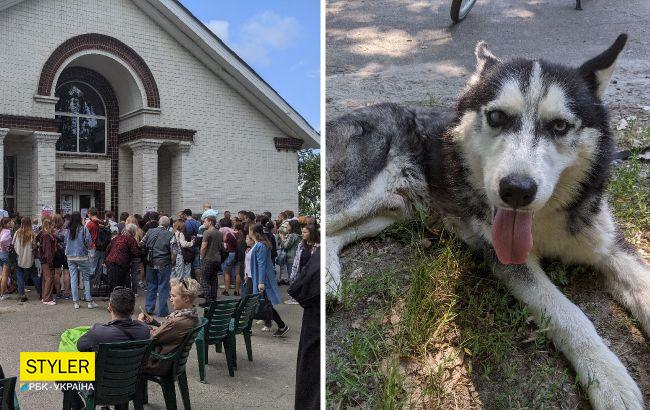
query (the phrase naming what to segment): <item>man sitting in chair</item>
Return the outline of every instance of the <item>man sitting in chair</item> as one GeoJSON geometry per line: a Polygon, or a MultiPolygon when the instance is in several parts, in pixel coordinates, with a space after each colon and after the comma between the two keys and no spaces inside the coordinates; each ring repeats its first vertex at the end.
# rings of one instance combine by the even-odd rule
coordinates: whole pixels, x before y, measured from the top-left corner
{"type": "MultiPolygon", "coordinates": [[[[98,351],[99,343],[105,343],[122,342],[136,340],[148,340],[150,337],[149,327],[143,323],[132,319],[131,317],[134,311],[135,305],[135,294],[129,289],[121,287],[116,287],[111,294],[109,299],[108,310],[112,320],[105,324],[97,323],[86,333],[77,340],[77,349],[81,352],[98,351]]],[[[81,409],[84,405],[78,394],[73,394],[73,409],[81,409]]]]}
{"type": "MultiPolygon", "coordinates": [[[[152,350],[162,355],[169,354],[176,350],[186,336],[199,322],[198,316],[193,304],[200,291],[200,285],[196,280],[189,278],[178,279],[174,278],[170,280],[171,288],[170,301],[174,310],[162,324],[143,312],[139,315],[138,319],[152,326],[151,328],[152,350]]],[[[150,358],[144,372],[151,375],[164,376],[170,372],[172,363],[168,361],[161,361],[150,358]]]]}
{"type": "Polygon", "coordinates": [[[77,348],[80,352],[89,351],[97,351],[100,343],[107,343],[137,340],[145,340],[150,338],[149,329],[144,323],[131,319],[135,306],[135,294],[129,289],[121,287],[116,287],[111,294],[108,307],[110,314],[112,320],[105,324],[97,323],[86,333],[77,340],[77,348]]]}

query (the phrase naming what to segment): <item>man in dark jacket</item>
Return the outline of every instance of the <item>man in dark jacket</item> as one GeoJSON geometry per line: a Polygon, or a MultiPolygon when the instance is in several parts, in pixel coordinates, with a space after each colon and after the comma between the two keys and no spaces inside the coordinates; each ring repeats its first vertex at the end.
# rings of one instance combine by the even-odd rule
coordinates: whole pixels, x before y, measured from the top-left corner
{"type": "MultiPolygon", "coordinates": [[[[100,343],[106,343],[121,342],[135,340],[146,340],[150,339],[150,332],[148,326],[142,322],[131,320],[135,305],[135,295],[130,289],[122,288],[117,288],[111,293],[108,308],[112,320],[105,324],[96,323],[90,330],[78,339],[77,344],[77,349],[82,352],[97,351],[100,343]]],[[[83,409],[83,402],[77,393],[72,391],[67,391],[63,394],[70,394],[72,398],[72,409],[83,409]]],[[[92,390],[84,392],[87,394],[92,392],[92,390]]]]}
{"type": "Polygon", "coordinates": [[[149,229],[141,241],[141,245],[146,249],[151,256],[150,260],[147,262],[146,271],[147,293],[145,306],[147,313],[151,314],[157,309],[157,316],[164,317],[169,314],[168,301],[170,293],[170,287],[169,283],[172,267],[170,242],[173,235],[169,230],[170,220],[166,215],[159,218],[159,227],[149,229]]]}
{"type": "Polygon", "coordinates": [[[143,340],[151,338],[148,326],[142,322],[131,320],[135,305],[135,295],[130,289],[122,288],[117,288],[111,293],[108,308],[112,320],[105,324],[96,323],[89,331],[78,339],[76,348],[80,351],[97,351],[99,343],[106,343],[136,340],[143,340]]]}

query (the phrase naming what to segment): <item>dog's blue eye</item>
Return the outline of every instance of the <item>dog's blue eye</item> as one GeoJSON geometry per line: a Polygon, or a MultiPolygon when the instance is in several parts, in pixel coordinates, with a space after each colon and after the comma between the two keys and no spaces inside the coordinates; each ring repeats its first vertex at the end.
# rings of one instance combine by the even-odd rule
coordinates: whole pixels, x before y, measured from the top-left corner
{"type": "Polygon", "coordinates": [[[496,128],[505,125],[508,119],[507,115],[503,111],[497,110],[487,111],[486,115],[487,121],[490,126],[496,128]]]}
{"type": "Polygon", "coordinates": [[[559,135],[563,135],[567,133],[571,126],[567,121],[559,119],[552,121],[550,124],[551,131],[555,134],[559,135]]]}

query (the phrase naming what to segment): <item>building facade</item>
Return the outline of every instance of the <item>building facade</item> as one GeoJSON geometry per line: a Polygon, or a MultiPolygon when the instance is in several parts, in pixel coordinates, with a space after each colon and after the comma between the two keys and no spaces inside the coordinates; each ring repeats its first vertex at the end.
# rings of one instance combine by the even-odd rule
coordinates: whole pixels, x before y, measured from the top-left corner
{"type": "Polygon", "coordinates": [[[184,208],[199,211],[205,201],[220,210],[267,210],[298,209],[297,148],[318,148],[319,136],[296,111],[231,50],[176,0],[0,0],[0,161],[0,167],[4,209],[39,218],[44,209],[67,213],[95,206],[101,211],[109,210],[142,213],[152,208],[170,214],[184,208]]]}

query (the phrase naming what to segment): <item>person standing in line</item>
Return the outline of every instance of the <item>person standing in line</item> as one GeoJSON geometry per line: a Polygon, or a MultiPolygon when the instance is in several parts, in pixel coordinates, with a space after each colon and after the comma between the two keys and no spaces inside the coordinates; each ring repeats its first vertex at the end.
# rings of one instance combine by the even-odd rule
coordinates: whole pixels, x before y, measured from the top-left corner
{"type": "Polygon", "coordinates": [[[278,253],[278,249],[276,240],[274,235],[272,231],[274,227],[273,222],[265,215],[260,215],[260,219],[259,223],[263,226],[263,231],[266,236],[271,244],[271,256],[273,261],[275,261],[277,257],[278,253]]]}
{"type": "Polygon", "coordinates": [[[235,274],[234,267],[236,258],[237,244],[237,238],[230,219],[222,218],[219,223],[220,227],[219,230],[223,237],[225,251],[228,255],[221,265],[221,268],[224,274],[224,280],[225,288],[222,294],[225,296],[229,296],[229,289],[234,289],[235,296],[239,296],[239,288],[240,284],[239,277],[235,274]]]}
{"type": "Polygon", "coordinates": [[[146,220],[142,229],[145,234],[145,236],[149,229],[155,228],[159,227],[159,220],[160,216],[158,212],[152,211],[146,213],[144,220],[146,220]]]}
{"type": "MultiPolygon", "coordinates": [[[[291,271],[290,280],[292,286],[298,277],[308,264],[312,256],[320,245],[320,234],[317,226],[312,224],[303,227],[301,233],[302,239],[298,245],[291,271]]],[[[284,302],[286,304],[296,304],[300,303],[292,297],[284,302]]]]}
{"type": "Polygon", "coordinates": [[[115,215],[113,211],[107,211],[105,215],[105,225],[107,225],[111,230],[111,231],[115,229],[119,230],[117,227],[118,223],[115,219],[115,215]]]}
{"type": "Polygon", "coordinates": [[[98,306],[92,299],[90,288],[90,278],[92,267],[92,263],[89,257],[89,253],[92,243],[92,238],[88,228],[83,225],[80,212],[73,212],[70,217],[70,223],[64,233],[65,253],[70,271],[71,281],[71,289],[72,297],[75,309],[79,309],[79,287],[80,273],[84,288],[85,299],[88,303],[89,310],[98,306]]]}
{"type": "Polygon", "coordinates": [[[129,216],[130,216],[128,212],[122,212],[120,215],[119,221],[117,224],[118,234],[121,234],[127,222],[126,221],[129,216]]]}
{"type": "Polygon", "coordinates": [[[4,294],[7,290],[7,283],[11,272],[11,268],[9,264],[9,251],[12,241],[12,232],[14,224],[14,220],[8,217],[3,217],[0,223],[0,267],[1,271],[0,278],[0,300],[5,300],[8,296],[4,294]]]}
{"type": "Polygon", "coordinates": [[[282,279],[280,283],[289,284],[293,265],[297,249],[298,244],[300,240],[301,227],[297,220],[288,220],[288,228],[284,232],[279,234],[280,238],[280,247],[283,251],[285,255],[285,259],[284,264],[286,268],[287,276],[286,280],[282,279]]]}
{"type": "Polygon", "coordinates": [[[246,294],[253,294],[253,285],[251,273],[251,255],[250,251],[255,244],[255,242],[250,234],[246,234],[243,248],[244,258],[244,275],[243,280],[246,294]]]}
{"type": "MultiPolygon", "coordinates": [[[[289,326],[284,323],[276,309],[275,306],[281,303],[280,298],[280,293],[277,285],[277,281],[271,258],[271,245],[267,237],[261,224],[255,224],[249,228],[249,234],[255,243],[250,252],[251,256],[250,273],[252,280],[253,293],[259,293],[264,292],[265,297],[270,301],[273,306],[273,319],[279,328],[274,332],[273,336],[278,337],[284,336],[289,330],[289,326]]],[[[270,330],[268,324],[261,330],[266,331],[270,330]]]]}
{"type": "Polygon", "coordinates": [[[105,256],[105,250],[97,250],[97,242],[100,229],[102,229],[106,226],[102,220],[98,218],[98,211],[95,207],[91,207],[88,211],[89,220],[86,224],[86,227],[90,233],[92,242],[89,250],[89,254],[91,270],[91,276],[94,276],[102,272],[101,271],[105,256]]]}
{"type": "Polygon", "coordinates": [[[138,288],[142,289],[146,289],[145,276],[145,268],[143,262],[145,253],[140,245],[143,237],[144,237],[144,233],[140,227],[139,222],[135,215],[131,215],[126,220],[126,224],[132,224],[136,226],[136,232],[133,237],[138,245],[138,255],[132,259],[131,270],[131,289],[137,297],[138,294],[138,288]]]}
{"type": "Polygon", "coordinates": [[[292,265],[290,280],[293,283],[299,274],[307,264],[315,250],[316,247],[320,246],[320,235],[317,225],[312,224],[302,227],[301,232],[301,239],[302,239],[298,245],[293,264],[292,265]]]}
{"type": "Polygon", "coordinates": [[[212,209],[212,205],[208,202],[205,202],[203,206],[204,211],[203,212],[201,216],[201,220],[203,221],[207,216],[213,216],[216,222],[219,213],[217,209],[212,209]]]}
{"type": "Polygon", "coordinates": [[[132,284],[131,275],[131,267],[133,258],[139,257],[139,251],[135,236],[137,228],[134,224],[126,224],[122,233],[113,238],[107,248],[106,264],[109,283],[111,291],[117,286],[121,286],[126,288],[130,288],[132,284]]]}
{"type": "Polygon", "coordinates": [[[245,283],[243,278],[244,274],[243,270],[245,261],[245,255],[246,243],[243,223],[235,219],[233,226],[235,237],[236,237],[237,245],[235,252],[235,259],[233,269],[237,285],[236,288],[235,296],[239,296],[245,283]]]}
{"type": "Polygon", "coordinates": [[[171,255],[171,241],[173,234],[169,231],[170,219],[165,216],[159,217],[159,226],[155,228],[151,228],[147,231],[142,240],[143,246],[151,256],[147,262],[146,271],[147,292],[146,299],[146,310],[148,314],[152,314],[157,307],[157,316],[164,317],[169,314],[169,310],[167,302],[170,292],[170,279],[172,266],[171,255]]]}
{"type": "Polygon", "coordinates": [[[53,295],[55,287],[54,284],[54,273],[53,264],[56,248],[56,240],[53,234],[53,227],[52,220],[44,217],[41,230],[37,236],[36,241],[38,245],[38,249],[37,253],[41,264],[42,280],[42,303],[46,305],[56,305],[53,295]]]}
{"type": "Polygon", "coordinates": [[[54,259],[52,263],[54,271],[54,285],[57,298],[70,298],[70,278],[69,269],[65,255],[64,242],[64,218],[59,214],[55,214],[52,219],[53,227],[53,234],[56,240],[56,245],[54,259]],[[61,284],[61,280],[63,280],[63,287],[61,284]]]}
{"type": "Polygon", "coordinates": [[[203,233],[201,248],[200,253],[202,265],[201,283],[203,291],[205,302],[202,306],[208,306],[217,299],[218,289],[218,273],[221,262],[221,253],[223,249],[223,236],[216,227],[216,218],[211,215],[204,219],[203,225],[205,229],[203,233]]]}
{"type": "Polygon", "coordinates": [[[41,298],[41,280],[34,265],[33,249],[35,241],[35,235],[30,217],[22,217],[20,227],[14,235],[12,243],[17,254],[17,266],[15,271],[19,294],[20,302],[26,302],[27,298],[25,294],[25,280],[27,275],[29,275],[36,288],[39,295],[39,301],[41,298]]]}
{"type": "Polygon", "coordinates": [[[194,244],[191,249],[194,253],[194,259],[192,262],[192,270],[193,278],[200,283],[200,243],[202,236],[199,236],[199,230],[202,226],[200,222],[194,218],[191,209],[184,209],[183,213],[185,218],[185,228],[184,232],[186,241],[190,241],[194,239],[194,244]]]}
{"type": "Polygon", "coordinates": [[[194,245],[193,240],[187,241],[185,237],[185,223],[181,220],[177,220],[173,226],[174,228],[171,247],[172,252],[175,256],[175,262],[173,267],[171,276],[178,279],[191,277],[191,262],[185,262],[183,255],[184,249],[191,249],[194,245]]]}

